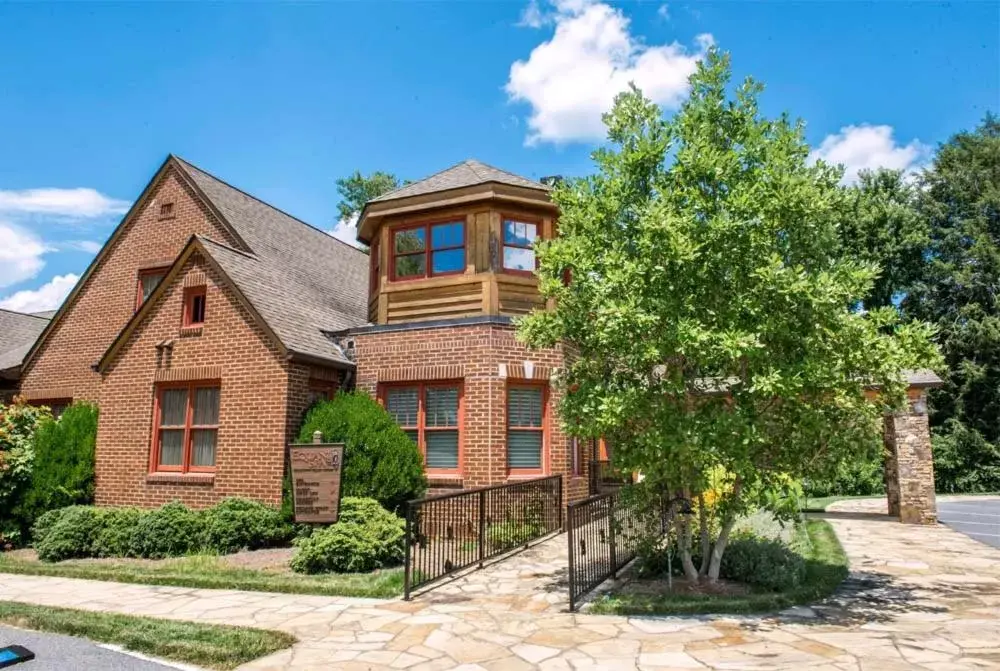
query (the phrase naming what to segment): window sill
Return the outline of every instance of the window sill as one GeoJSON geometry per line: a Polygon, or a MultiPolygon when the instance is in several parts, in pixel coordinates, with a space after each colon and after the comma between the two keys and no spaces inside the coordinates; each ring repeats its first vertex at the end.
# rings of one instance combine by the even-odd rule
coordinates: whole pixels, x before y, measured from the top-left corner
{"type": "Polygon", "coordinates": [[[199,325],[195,326],[185,326],[180,329],[180,337],[194,337],[202,335],[203,325],[199,325]]]}
{"type": "Polygon", "coordinates": [[[448,487],[463,488],[463,477],[459,475],[452,476],[444,475],[426,475],[429,488],[438,487],[448,487]]]}
{"type": "Polygon", "coordinates": [[[150,473],[146,475],[146,484],[179,484],[202,485],[214,485],[215,473],[181,473],[159,472],[157,473],[150,473]]]}

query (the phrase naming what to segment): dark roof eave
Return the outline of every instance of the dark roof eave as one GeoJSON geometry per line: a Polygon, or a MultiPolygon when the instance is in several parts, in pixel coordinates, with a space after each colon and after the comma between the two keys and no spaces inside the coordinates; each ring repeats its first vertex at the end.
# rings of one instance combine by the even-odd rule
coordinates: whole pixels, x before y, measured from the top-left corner
{"type": "Polygon", "coordinates": [[[308,364],[314,364],[346,370],[355,370],[356,364],[347,360],[339,360],[301,352],[289,350],[286,357],[289,361],[308,364]]]}

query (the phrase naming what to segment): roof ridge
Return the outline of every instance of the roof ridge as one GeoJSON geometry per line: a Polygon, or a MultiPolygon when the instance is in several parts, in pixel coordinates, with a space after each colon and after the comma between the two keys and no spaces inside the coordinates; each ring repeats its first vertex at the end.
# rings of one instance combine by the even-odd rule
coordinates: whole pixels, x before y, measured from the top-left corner
{"type": "Polygon", "coordinates": [[[387,197],[396,192],[428,180],[461,166],[467,164],[469,159],[466,159],[455,164],[424,177],[411,183],[402,185],[391,191],[384,193],[372,200],[387,198],[387,197]]]}
{"type": "Polygon", "coordinates": [[[237,253],[251,260],[260,261],[259,257],[254,253],[247,252],[218,241],[210,237],[195,233],[193,237],[199,241],[205,243],[205,242],[209,243],[213,246],[237,253]]]}
{"type": "Polygon", "coordinates": [[[47,321],[51,321],[51,317],[44,317],[36,314],[28,313],[0,307],[0,312],[5,312],[10,314],[14,314],[19,316],[30,317],[47,321]]]}
{"type": "Polygon", "coordinates": [[[548,190],[550,187],[537,180],[529,178],[493,165],[477,161],[479,164],[506,175],[535,183],[548,190]]]}
{"type": "Polygon", "coordinates": [[[335,237],[329,233],[311,224],[236,186],[201,168],[177,155],[171,154],[172,157],[184,165],[199,171],[208,177],[233,190],[273,210],[310,229],[333,239],[351,249],[360,252],[358,248],[335,237]]]}
{"type": "Polygon", "coordinates": [[[476,164],[485,166],[486,165],[479,161],[475,159],[469,158],[463,162],[473,173],[478,179],[482,180],[486,179],[476,168],[476,164]]]}

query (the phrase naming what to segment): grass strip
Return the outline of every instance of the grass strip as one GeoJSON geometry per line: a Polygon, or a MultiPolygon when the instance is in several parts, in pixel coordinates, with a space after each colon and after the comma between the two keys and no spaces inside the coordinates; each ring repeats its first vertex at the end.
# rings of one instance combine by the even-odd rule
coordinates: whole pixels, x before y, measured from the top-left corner
{"type": "Polygon", "coordinates": [[[195,556],[166,560],[152,564],[142,564],[133,562],[103,563],[73,560],[55,563],[21,559],[0,553],[0,573],[6,573],[100,580],[116,582],[201,588],[228,589],[315,595],[384,598],[391,598],[401,595],[403,590],[403,569],[390,569],[370,573],[307,575],[280,573],[226,566],[217,556],[195,556]]]}
{"type": "Polygon", "coordinates": [[[297,640],[287,633],[250,628],[167,620],[136,616],[0,601],[0,623],[26,629],[83,637],[95,641],[120,645],[125,649],[165,659],[214,669],[227,670],[291,646],[297,640]]]}
{"type": "Polygon", "coordinates": [[[800,586],[777,592],[758,591],[741,595],[679,594],[639,595],[624,593],[619,594],[611,593],[603,595],[592,603],[588,610],[593,613],[631,615],[736,614],[746,614],[778,611],[792,606],[813,603],[829,596],[848,575],[848,561],[832,527],[824,520],[806,519],[801,526],[809,541],[801,544],[807,564],[806,578],[800,586]]]}

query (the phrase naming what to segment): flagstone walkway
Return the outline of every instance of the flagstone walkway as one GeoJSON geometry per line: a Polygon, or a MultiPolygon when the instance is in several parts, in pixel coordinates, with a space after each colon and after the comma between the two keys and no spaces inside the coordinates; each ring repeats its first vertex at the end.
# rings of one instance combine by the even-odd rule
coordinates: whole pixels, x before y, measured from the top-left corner
{"type": "Polygon", "coordinates": [[[852,513],[845,504],[830,518],[852,562],[852,576],[831,601],[768,618],[632,618],[566,613],[560,583],[565,578],[555,563],[566,537],[560,535],[520,555],[408,602],[303,596],[133,585],[0,574],[0,599],[224,624],[247,625],[288,631],[300,639],[293,648],[245,665],[243,669],[280,671],[306,669],[520,670],[569,671],[580,669],[808,669],[820,671],[1000,669],[1000,552],[944,527],[904,526],[882,515],[852,513]]]}

